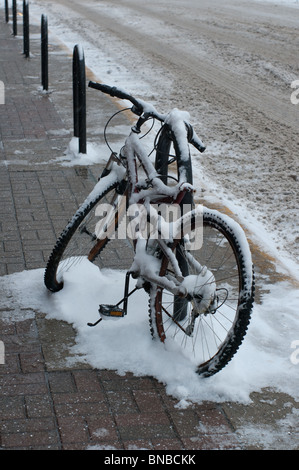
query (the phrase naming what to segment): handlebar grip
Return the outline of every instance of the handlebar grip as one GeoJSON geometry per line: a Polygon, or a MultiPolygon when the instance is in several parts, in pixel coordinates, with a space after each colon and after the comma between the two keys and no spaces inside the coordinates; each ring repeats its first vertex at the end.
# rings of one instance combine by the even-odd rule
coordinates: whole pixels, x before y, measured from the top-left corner
{"type": "Polygon", "coordinates": [[[88,85],[90,87],[101,91],[106,94],[108,94],[111,96],[117,96],[118,93],[116,92],[118,91],[116,87],[112,87],[107,85],[98,83],[96,82],[90,81],[88,85]]]}
{"type": "Polygon", "coordinates": [[[140,114],[142,113],[141,104],[133,97],[125,92],[121,90],[116,87],[112,87],[107,85],[98,83],[93,81],[90,81],[88,85],[90,87],[101,91],[106,94],[108,94],[113,97],[116,97],[122,99],[128,100],[135,106],[136,110],[133,111],[137,113],[135,114],[140,114]]]}
{"type": "Polygon", "coordinates": [[[190,143],[198,150],[202,153],[206,150],[206,146],[201,142],[193,140],[192,139],[190,143]]]}
{"type": "Polygon", "coordinates": [[[191,124],[185,122],[188,134],[187,133],[188,142],[194,146],[198,151],[202,153],[205,151],[206,147],[201,140],[197,135],[193,128],[191,124]]]}

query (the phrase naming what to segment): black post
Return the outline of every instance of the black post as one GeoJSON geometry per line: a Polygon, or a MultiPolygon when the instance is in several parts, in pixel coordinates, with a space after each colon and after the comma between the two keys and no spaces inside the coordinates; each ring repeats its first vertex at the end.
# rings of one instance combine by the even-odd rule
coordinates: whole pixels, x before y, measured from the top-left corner
{"type": "Polygon", "coordinates": [[[23,0],[23,51],[26,58],[30,57],[29,56],[30,45],[29,38],[29,7],[28,0],[23,0]]]}
{"type": "Polygon", "coordinates": [[[17,7],[16,0],[13,0],[12,4],[13,20],[13,35],[16,36],[17,34],[17,7]]]}
{"type": "Polygon", "coordinates": [[[83,49],[79,45],[75,45],[73,53],[73,103],[74,125],[74,136],[79,138],[79,153],[86,154],[86,84],[85,61],[83,49]]]}
{"type": "Polygon", "coordinates": [[[42,83],[43,89],[47,91],[48,89],[48,25],[47,16],[43,15],[41,17],[41,63],[42,83]]]}
{"type": "Polygon", "coordinates": [[[9,13],[8,0],[5,0],[5,15],[6,23],[10,22],[9,21],[9,13]]]}

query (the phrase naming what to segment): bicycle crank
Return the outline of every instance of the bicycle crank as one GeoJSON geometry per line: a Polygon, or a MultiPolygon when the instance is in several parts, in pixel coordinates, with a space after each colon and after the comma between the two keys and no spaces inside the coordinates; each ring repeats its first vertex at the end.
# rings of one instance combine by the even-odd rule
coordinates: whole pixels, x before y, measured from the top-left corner
{"type": "Polygon", "coordinates": [[[126,276],[125,287],[124,298],[119,301],[116,305],[102,304],[99,305],[99,309],[98,311],[100,315],[100,319],[94,323],[87,323],[88,326],[93,327],[95,326],[103,320],[112,319],[116,320],[122,318],[127,315],[128,298],[139,288],[135,287],[130,293],[129,290],[129,280],[131,273],[127,271],[126,276]],[[118,307],[121,304],[123,304],[123,308],[118,307]]]}

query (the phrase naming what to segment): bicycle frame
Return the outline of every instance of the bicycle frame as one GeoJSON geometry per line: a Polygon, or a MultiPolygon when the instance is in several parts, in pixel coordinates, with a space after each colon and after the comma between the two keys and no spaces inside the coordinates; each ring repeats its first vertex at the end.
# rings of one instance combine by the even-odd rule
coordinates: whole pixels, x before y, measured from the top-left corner
{"type": "MultiPolygon", "coordinates": [[[[177,153],[179,173],[179,181],[175,186],[169,187],[161,181],[161,175],[157,172],[140,142],[138,135],[140,131],[140,123],[144,125],[145,119],[140,118],[139,123],[133,127],[118,157],[113,152],[102,175],[108,175],[113,169],[113,165],[125,166],[127,178],[127,189],[125,195],[128,199],[128,208],[124,204],[121,210],[128,209],[135,205],[142,205],[144,213],[139,212],[140,217],[144,217],[143,222],[147,221],[153,210],[152,203],[157,204],[165,203],[172,205],[180,205],[185,195],[194,191],[192,185],[186,181],[185,163],[190,157],[186,131],[185,137],[185,162],[181,157],[181,152],[177,153]],[[138,161],[142,165],[147,180],[140,182],[138,178],[138,161]]],[[[183,277],[176,258],[173,251],[181,238],[181,225],[195,218],[196,211],[193,210],[182,216],[173,225],[174,238],[166,240],[162,238],[162,227],[159,231],[159,237],[154,240],[172,265],[175,275],[172,280],[157,275],[157,260],[146,252],[147,240],[139,236],[135,241],[135,254],[130,273],[134,278],[142,278],[143,280],[167,290],[176,295],[183,297],[187,295],[187,289],[181,285],[183,277]]],[[[156,215],[157,224],[161,226],[166,223],[157,212],[156,215]]],[[[181,126],[185,128],[184,121],[181,120],[181,126]]],[[[124,215],[119,213],[118,220],[124,215]]]]}

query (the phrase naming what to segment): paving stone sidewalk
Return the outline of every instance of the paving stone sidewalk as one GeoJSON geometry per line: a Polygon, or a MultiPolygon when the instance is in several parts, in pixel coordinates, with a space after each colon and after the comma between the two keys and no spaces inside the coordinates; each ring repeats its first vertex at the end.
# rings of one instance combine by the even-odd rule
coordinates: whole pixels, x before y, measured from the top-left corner
{"type": "MultiPolygon", "coordinates": [[[[47,319],[42,313],[28,310],[20,313],[17,319],[0,304],[0,338],[5,346],[5,364],[0,366],[0,448],[4,450],[78,450],[90,448],[128,450],[144,449],[159,450],[242,449],[250,448],[244,437],[236,431],[241,417],[263,414],[266,425],[273,411],[270,406],[262,406],[257,393],[254,406],[241,407],[231,404],[204,403],[191,406],[184,410],[177,407],[177,401],[166,394],[164,386],[152,377],[120,376],[111,370],[95,370],[82,364],[68,367],[65,359],[75,337],[72,327],[65,323],[47,319]]],[[[55,41],[50,43],[49,69],[50,93],[43,93],[40,84],[40,56],[39,29],[37,25],[31,26],[31,56],[27,60],[22,54],[22,37],[12,37],[12,25],[4,23],[4,12],[0,8],[0,80],[5,84],[5,104],[0,106],[0,230],[1,276],[32,269],[43,268],[56,239],[67,221],[94,184],[100,169],[98,165],[70,167],[60,166],[59,161],[72,137],[72,57],[55,41]]],[[[113,110],[113,104],[97,96],[97,103],[88,98],[88,108],[91,118],[88,124],[88,138],[94,138],[95,123],[93,118],[100,105],[99,129],[113,110]]],[[[273,397],[269,391],[269,402],[273,397]]]]}

